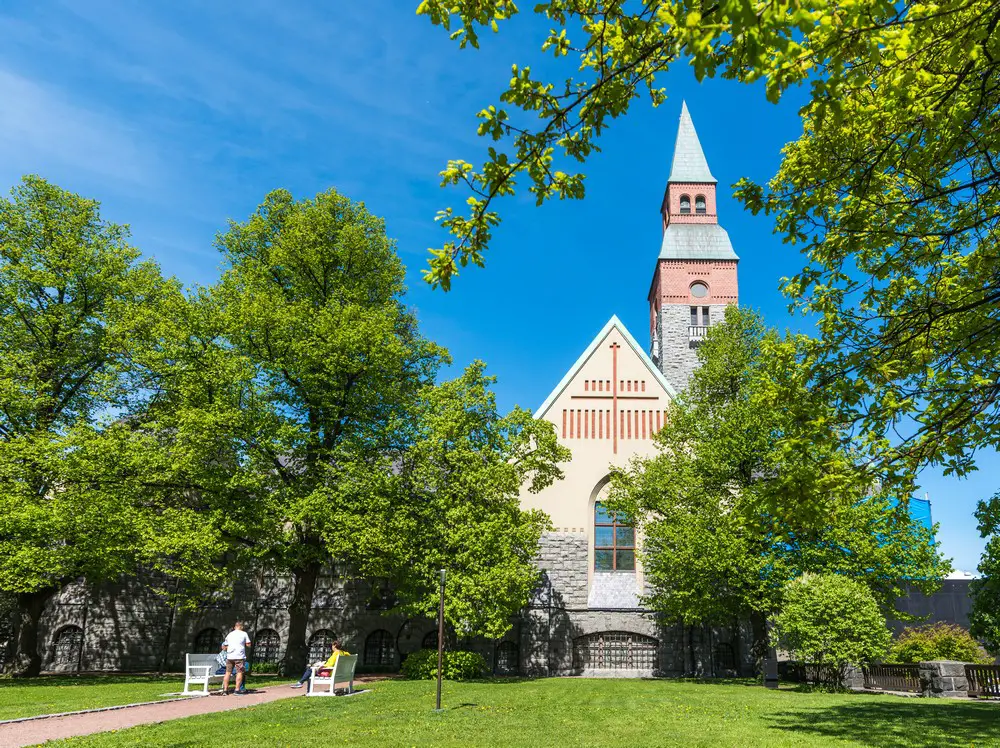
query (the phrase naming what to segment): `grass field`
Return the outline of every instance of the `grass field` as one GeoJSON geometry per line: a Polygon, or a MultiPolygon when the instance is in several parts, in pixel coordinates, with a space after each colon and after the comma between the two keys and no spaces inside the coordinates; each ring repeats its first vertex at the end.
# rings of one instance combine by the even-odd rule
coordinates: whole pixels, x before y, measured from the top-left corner
{"type": "MultiPolygon", "coordinates": [[[[49,676],[31,679],[0,679],[0,720],[126,704],[159,700],[183,689],[183,677],[175,676],[135,676],[49,676]]],[[[265,676],[252,676],[249,687],[266,685],[277,682],[290,682],[290,679],[265,676]]]]}
{"type": "Polygon", "coordinates": [[[671,681],[546,679],[445,685],[444,712],[434,714],[434,683],[430,682],[385,681],[369,685],[371,692],[348,698],[298,698],[225,713],[213,714],[62,742],[64,746],[316,746],[339,745],[386,748],[417,746],[758,746],[876,746],[920,748],[935,746],[1000,746],[1000,705],[862,694],[832,694],[783,690],[775,692],[745,683],[701,683],[671,681]]]}

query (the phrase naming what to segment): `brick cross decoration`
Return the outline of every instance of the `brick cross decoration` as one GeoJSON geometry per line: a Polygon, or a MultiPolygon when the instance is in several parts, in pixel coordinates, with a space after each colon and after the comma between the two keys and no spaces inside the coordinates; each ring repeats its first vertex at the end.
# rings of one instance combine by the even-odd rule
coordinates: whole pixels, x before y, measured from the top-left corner
{"type": "Polygon", "coordinates": [[[612,410],[611,424],[613,439],[613,452],[617,454],[620,415],[618,407],[618,400],[654,400],[658,399],[656,395],[633,394],[624,394],[620,391],[619,384],[617,362],[618,352],[621,346],[617,342],[613,342],[607,347],[611,350],[612,365],[611,394],[603,394],[589,393],[585,395],[571,395],[572,400],[612,400],[612,410]]]}

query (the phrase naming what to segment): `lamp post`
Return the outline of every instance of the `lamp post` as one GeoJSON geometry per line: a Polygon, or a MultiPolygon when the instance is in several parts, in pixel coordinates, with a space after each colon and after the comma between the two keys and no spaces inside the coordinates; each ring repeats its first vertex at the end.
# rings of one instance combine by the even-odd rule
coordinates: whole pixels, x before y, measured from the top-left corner
{"type": "Polygon", "coordinates": [[[442,675],[443,665],[444,633],[444,612],[446,571],[442,568],[440,571],[440,595],[438,617],[438,654],[437,677],[436,711],[441,712],[442,675]]]}

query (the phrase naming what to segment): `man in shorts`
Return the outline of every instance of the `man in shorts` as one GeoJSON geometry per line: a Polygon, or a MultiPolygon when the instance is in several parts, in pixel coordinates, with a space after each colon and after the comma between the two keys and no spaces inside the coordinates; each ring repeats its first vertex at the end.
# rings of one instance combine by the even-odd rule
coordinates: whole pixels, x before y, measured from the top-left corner
{"type": "Polygon", "coordinates": [[[231,673],[236,672],[235,693],[241,695],[247,693],[243,683],[245,667],[247,657],[246,648],[252,646],[249,638],[243,629],[242,622],[237,621],[234,626],[234,630],[227,635],[223,647],[226,652],[226,667],[221,692],[222,696],[227,694],[231,673]]]}

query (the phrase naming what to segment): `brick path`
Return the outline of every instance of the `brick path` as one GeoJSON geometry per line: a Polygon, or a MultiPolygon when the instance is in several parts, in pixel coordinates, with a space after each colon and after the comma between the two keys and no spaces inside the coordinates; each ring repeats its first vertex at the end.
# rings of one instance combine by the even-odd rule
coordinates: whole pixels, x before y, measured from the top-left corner
{"type": "Polygon", "coordinates": [[[225,697],[216,695],[98,712],[34,720],[0,726],[0,748],[16,748],[34,745],[51,740],[85,735],[110,730],[115,730],[202,714],[237,709],[287,698],[304,696],[304,690],[290,689],[287,684],[258,689],[245,696],[230,695],[225,697]]]}

